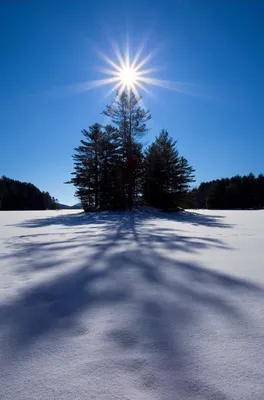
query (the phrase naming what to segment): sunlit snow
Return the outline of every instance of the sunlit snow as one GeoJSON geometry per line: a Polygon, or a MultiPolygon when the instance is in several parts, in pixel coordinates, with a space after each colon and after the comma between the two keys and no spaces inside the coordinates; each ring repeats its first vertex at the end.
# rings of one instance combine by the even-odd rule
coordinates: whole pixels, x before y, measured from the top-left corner
{"type": "Polygon", "coordinates": [[[50,400],[54,399],[73,400],[87,399],[110,400],[184,400],[188,399],[229,400],[264,400],[264,211],[198,211],[169,214],[145,209],[132,213],[102,213],[86,215],[76,211],[46,211],[0,212],[0,398],[4,400],[50,400]]]}

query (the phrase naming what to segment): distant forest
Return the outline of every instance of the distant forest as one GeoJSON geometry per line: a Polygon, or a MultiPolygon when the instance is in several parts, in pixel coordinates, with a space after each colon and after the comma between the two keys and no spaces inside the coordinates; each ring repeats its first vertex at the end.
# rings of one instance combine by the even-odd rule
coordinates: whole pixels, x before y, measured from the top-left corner
{"type": "Polygon", "coordinates": [[[260,174],[256,177],[251,173],[247,176],[240,176],[238,175],[231,178],[220,179],[209,182],[201,183],[199,187],[189,192],[189,197],[187,206],[197,208],[220,209],[259,209],[264,208],[264,175],[260,174]]]}
{"type": "Polygon", "coordinates": [[[57,209],[57,201],[55,198],[51,197],[49,193],[40,191],[37,187],[30,183],[21,182],[16,180],[11,179],[4,176],[0,179],[0,210],[34,210],[57,209]]]}

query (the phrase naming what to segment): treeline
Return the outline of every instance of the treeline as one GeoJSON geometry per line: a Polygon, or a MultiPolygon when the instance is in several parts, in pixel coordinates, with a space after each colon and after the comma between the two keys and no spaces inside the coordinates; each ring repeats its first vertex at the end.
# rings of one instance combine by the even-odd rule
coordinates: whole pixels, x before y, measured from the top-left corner
{"type": "Polygon", "coordinates": [[[80,200],[85,211],[100,210],[118,210],[131,209],[140,204],[144,204],[165,209],[176,209],[184,204],[187,197],[190,183],[194,181],[194,170],[185,158],[179,155],[176,142],[169,136],[168,132],[164,130],[157,136],[155,140],[147,149],[143,150],[142,138],[148,130],[147,123],[151,118],[150,112],[141,107],[139,98],[131,91],[126,90],[119,94],[115,100],[109,105],[103,113],[110,119],[111,124],[104,126],[97,123],[82,131],[83,137],[79,146],[75,149],[73,178],[68,183],[74,184],[76,188],[76,195],[80,200]]]}
{"type": "Polygon", "coordinates": [[[231,178],[220,179],[200,184],[198,188],[191,191],[189,195],[189,207],[215,209],[257,209],[264,208],[264,175],[261,174],[256,177],[251,173],[247,176],[240,176],[238,175],[231,178]]]}
{"type": "Polygon", "coordinates": [[[11,179],[4,176],[0,179],[0,210],[34,210],[57,209],[57,200],[51,196],[48,192],[41,191],[31,183],[26,183],[11,179]]]}

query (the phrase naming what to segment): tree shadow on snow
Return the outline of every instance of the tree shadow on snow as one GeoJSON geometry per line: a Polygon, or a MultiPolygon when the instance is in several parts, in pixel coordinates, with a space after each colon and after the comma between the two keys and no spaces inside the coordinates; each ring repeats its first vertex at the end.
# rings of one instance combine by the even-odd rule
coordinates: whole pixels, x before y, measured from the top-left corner
{"type": "Polygon", "coordinates": [[[5,255],[0,256],[0,259],[17,258],[18,271],[33,269],[37,270],[58,267],[64,262],[55,255],[60,251],[77,250],[85,246],[96,253],[95,258],[98,259],[102,258],[104,253],[113,249],[117,249],[121,245],[127,245],[135,243],[143,248],[151,248],[153,252],[158,245],[165,250],[195,253],[213,245],[216,248],[229,249],[222,240],[209,236],[190,236],[188,232],[192,225],[229,228],[229,224],[221,222],[220,216],[203,215],[198,213],[186,212],[179,214],[136,212],[103,212],[99,213],[87,214],[82,213],[34,219],[26,221],[18,226],[32,228],[36,228],[57,226],[59,231],[49,231],[45,233],[36,233],[31,229],[29,234],[25,234],[11,238],[8,243],[12,251],[5,255]],[[187,230],[177,229],[177,222],[185,222],[187,230]],[[161,220],[168,221],[172,224],[162,227],[156,224],[161,220]],[[27,264],[26,268],[22,261],[27,264]]]}
{"type": "Polygon", "coordinates": [[[185,223],[196,226],[215,227],[228,228],[232,226],[222,221],[225,217],[218,215],[203,214],[196,211],[185,211],[170,213],[163,212],[146,208],[135,212],[110,212],[106,211],[104,212],[90,213],[86,214],[83,212],[64,215],[57,214],[57,215],[50,217],[28,220],[17,226],[32,228],[34,227],[63,226],[69,227],[78,226],[94,225],[110,223],[118,223],[125,224],[125,220],[128,226],[132,216],[136,216],[137,220],[152,220],[156,219],[185,223]]]}
{"type": "MultiPolygon", "coordinates": [[[[192,260],[186,260],[186,254],[193,254],[206,251],[212,248],[219,248],[225,251],[231,251],[223,241],[211,237],[187,236],[171,227],[155,227],[152,223],[153,216],[138,213],[99,213],[101,214],[62,216],[25,222],[24,226],[32,228],[57,225],[81,229],[73,240],[43,241],[34,243],[22,241],[15,244],[13,257],[21,261],[26,254],[29,266],[33,272],[48,268],[54,268],[55,273],[46,281],[38,283],[20,292],[15,298],[0,304],[0,331],[6,332],[8,347],[8,357],[15,359],[17,355],[25,351],[40,338],[53,334],[53,341],[61,333],[67,337],[71,335],[86,335],[89,341],[89,320],[94,313],[104,309],[109,311],[113,322],[100,333],[106,346],[114,346],[118,351],[132,352],[136,348],[142,357],[119,360],[129,372],[137,374],[143,389],[150,390],[160,387],[175,387],[180,395],[198,395],[204,398],[231,399],[224,394],[197,380],[195,369],[190,367],[195,351],[195,335],[189,334],[211,312],[234,323],[234,331],[242,329],[251,333],[252,328],[239,305],[247,295],[263,301],[263,292],[261,288],[245,280],[238,279],[207,269],[192,260]],[[87,244],[91,255],[81,258],[81,264],[60,274],[60,269],[67,260],[59,257],[63,250],[82,250],[87,244]],[[147,362],[143,355],[150,355],[162,372],[149,375],[147,362]],[[175,255],[171,258],[171,250],[181,254],[185,254],[184,261],[175,255]],[[150,222],[148,227],[146,220],[150,222]]],[[[191,225],[202,225],[210,227],[229,227],[216,216],[207,216],[188,213],[177,216],[163,215],[159,218],[167,219],[173,222],[181,221],[191,225]]],[[[29,239],[34,236],[34,232],[29,235],[29,239]]],[[[164,394],[164,399],[172,398],[164,394]]],[[[43,233],[36,233],[36,238],[43,233]]]]}

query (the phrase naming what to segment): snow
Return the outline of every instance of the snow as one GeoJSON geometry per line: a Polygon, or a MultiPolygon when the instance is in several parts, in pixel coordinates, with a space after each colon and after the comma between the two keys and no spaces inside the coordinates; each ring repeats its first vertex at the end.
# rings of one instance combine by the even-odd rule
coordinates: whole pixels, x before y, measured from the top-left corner
{"type": "Polygon", "coordinates": [[[103,400],[175,400],[179,399],[238,400],[264,400],[264,211],[193,211],[172,215],[145,209],[134,213],[102,213],[86,215],[77,210],[49,211],[0,212],[0,398],[6,400],[98,399],[103,400]]]}

